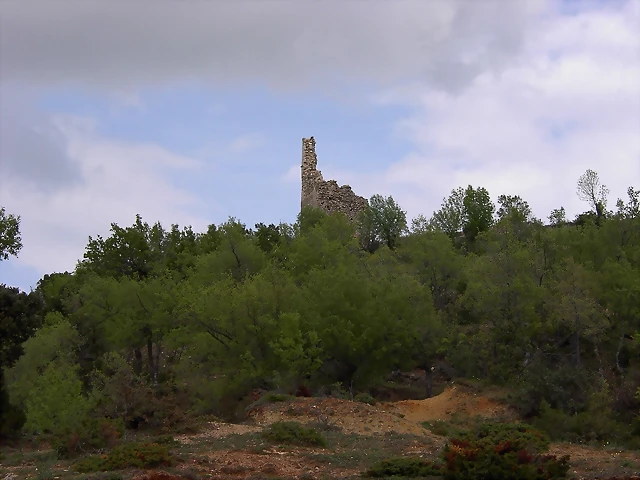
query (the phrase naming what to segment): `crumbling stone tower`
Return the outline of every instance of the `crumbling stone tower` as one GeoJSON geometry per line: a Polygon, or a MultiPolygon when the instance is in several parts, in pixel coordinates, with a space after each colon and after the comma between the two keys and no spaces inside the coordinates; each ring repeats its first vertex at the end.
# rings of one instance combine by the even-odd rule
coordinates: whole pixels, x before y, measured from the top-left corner
{"type": "Polygon", "coordinates": [[[339,186],[335,180],[324,181],[321,171],[317,170],[317,156],[315,150],[315,137],[302,138],[301,193],[301,207],[312,206],[321,209],[329,214],[340,212],[345,214],[351,221],[355,222],[361,211],[365,209],[368,203],[366,199],[355,194],[349,185],[339,186]]]}

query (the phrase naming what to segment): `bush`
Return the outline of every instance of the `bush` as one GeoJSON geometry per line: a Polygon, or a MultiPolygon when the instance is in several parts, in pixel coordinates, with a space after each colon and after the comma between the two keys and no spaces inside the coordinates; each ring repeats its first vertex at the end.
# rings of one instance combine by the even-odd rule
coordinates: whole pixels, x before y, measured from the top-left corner
{"type": "Polygon", "coordinates": [[[544,434],[527,425],[517,424],[503,424],[488,422],[476,426],[474,430],[459,434],[450,439],[444,449],[439,462],[431,462],[417,458],[405,458],[386,460],[377,464],[365,473],[370,477],[401,476],[413,478],[431,475],[440,476],[447,480],[552,480],[565,478],[569,469],[568,456],[558,458],[552,455],[542,455],[548,448],[550,442],[544,434]]]}
{"type": "Polygon", "coordinates": [[[548,436],[544,433],[527,424],[515,423],[482,422],[476,425],[472,431],[459,433],[453,437],[462,441],[483,441],[491,444],[498,445],[508,441],[515,448],[519,450],[527,450],[536,453],[541,453],[548,450],[550,443],[548,436]]]}
{"type": "Polygon", "coordinates": [[[371,405],[375,405],[378,401],[368,393],[364,392],[360,392],[362,393],[359,393],[354,397],[354,401],[365,403],[371,405]]]}
{"type": "Polygon", "coordinates": [[[443,466],[420,458],[408,457],[401,457],[399,458],[389,459],[379,462],[371,468],[365,474],[366,477],[376,478],[399,477],[407,477],[411,478],[433,476],[439,476],[443,474],[443,466]]]}
{"type": "Polygon", "coordinates": [[[275,443],[325,447],[326,443],[324,436],[314,429],[303,427],[300,423],[294,422],[284,422],[280,421],[272,424],[266,430],[262,432],[262,436],[269,441],[275,443]]]}
{"type": "Polygon", "coordinates": [[[569,415],[559,410],[553,409],[548,403],[543,402],[538,416],[531,420],[532,424],[544,431],[553,439],[581,443],[613,441],[620,444],[630,444],[633,436],[633,425],[625,425],[615,419],[612,411],[604,408],[598,413],[588,410],[573,415],[569,415]]]}
{"type": "Polygon", "coordinates": [[[106,448],[111,448],[117,445],[124,432],[124,425],[121,420],[116,420],[101,418],[86,420],[82,425],[77,428],[68,430],[53,437],[52,446],[60,459],[72,457],[80,451],[89,451],[106,448]]]}
{"type": "Polygon", "coordinates": [[[74,466],[75,470],[81,473],[86,473],[102,471],[120,470],[128,468],[138,468],[142,469],[163,466],[171,466],[175,464],[175,458],[170,454],[167,446],[154,443],[129,443],[117,446],[105,455],[96,455],[90,456],[78,462],[74,466]]]}

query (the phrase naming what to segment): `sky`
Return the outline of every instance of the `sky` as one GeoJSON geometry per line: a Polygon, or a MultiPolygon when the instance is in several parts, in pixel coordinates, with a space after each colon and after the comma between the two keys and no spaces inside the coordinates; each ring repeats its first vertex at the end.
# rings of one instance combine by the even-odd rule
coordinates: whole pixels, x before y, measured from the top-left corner
{"type": "Polygon", "coordinates": [[[453,189],[462,186],[486,187],[495,201],[500,194],[519,195],[529,202],[536,217],[546,219],[552,209],[564,206],[570,218],[590,208],[576,196],[576,181],[588,169],[595,170],[610,191],[609,208],[631,187],[640,188],[640,0],[156,0],[117,2],[105,0],[7,0],[0,2],[0,205],[20,217],[24,247],[18,257],[0,263],[0,282],[29,291],[45,273],[72,271],[84,252],[89,236],[108,235],[112,222],[129,227],[138,213],[149,223],[192,225],[197,232],[235,217],[247,224],[294,222],[299,211],[301,138],[314,136],[322,176],[349,185],[361,196],[392,195],[411,218],[423,213],[428,219],[453,189]]]}

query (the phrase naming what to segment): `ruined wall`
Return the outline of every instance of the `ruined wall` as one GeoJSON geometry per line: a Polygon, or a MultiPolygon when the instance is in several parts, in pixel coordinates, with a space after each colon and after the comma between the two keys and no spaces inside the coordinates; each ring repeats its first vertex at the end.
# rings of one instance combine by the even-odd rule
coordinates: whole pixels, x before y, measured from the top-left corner
{"type": "Polygon", "coordinates": [[[302,138],[302,155],[301,176],[302,180],[301,199],[301,207],[312,206],[323,210],[328,213],[342,212],[352,221],[357,220],[358,215],[367,205],[367,200],[355,194],[349,185],[339,186],[335,180],[325,181],[317,167],[317,158],[315,150],[315,138],[302,138]]]}

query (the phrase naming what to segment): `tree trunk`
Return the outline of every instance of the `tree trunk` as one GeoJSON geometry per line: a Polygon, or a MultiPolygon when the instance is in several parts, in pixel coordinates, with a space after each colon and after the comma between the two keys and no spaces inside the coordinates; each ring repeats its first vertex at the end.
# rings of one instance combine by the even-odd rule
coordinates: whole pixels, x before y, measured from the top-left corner
{"type": "Polygon", "coordinates": [[[147,337],[147,345],[148,367],[148,372],[151,379],[153,379],[153,377],[155,369],[154,363],[153,350],[152,335],[150,333],[147,337]]]}
{"type": "Polygon", "coordinates": [[[434,367],[430,366],[425,366],[425,370],[426,390],[426,398],[431,398],[433,395],[433,373],[434,367]]]}
{"type": "Polygon", "coordinates": [[[142,372],[142,354],[140,349],[136,347],[134,350],[134,361],[133,365],[134,373],[139,376],[142,372]]]}

